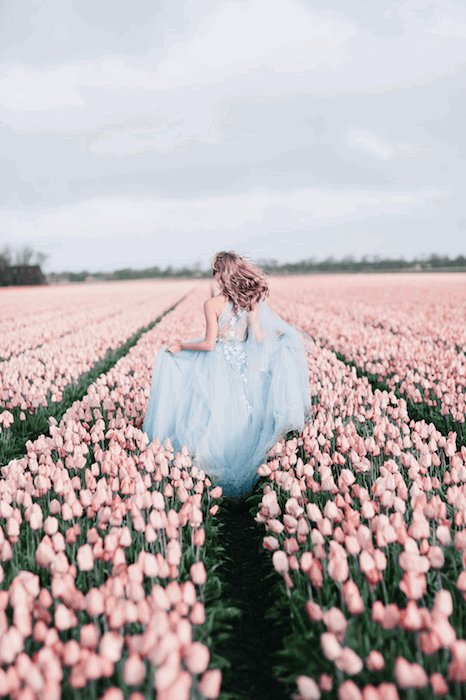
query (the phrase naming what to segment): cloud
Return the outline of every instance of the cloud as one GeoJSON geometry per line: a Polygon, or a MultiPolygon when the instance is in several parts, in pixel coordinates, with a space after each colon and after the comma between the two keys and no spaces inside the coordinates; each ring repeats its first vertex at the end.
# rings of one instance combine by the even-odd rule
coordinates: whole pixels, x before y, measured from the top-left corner
{"type": "Polygon", "coordinates": [[[425,30],[428,33],[440,35],[446,37],[457,37],[466,38],[466,23],[459,22],[454,20],[450,14],[439,18],[438,22],[432,27],[425,30]]]}
{"type": "Polygon", "coordinates": [[[63,239],[76,236],[91,238],[104,235],[112,237],[130,234],[149,235],[155,232],[193,234],[220,229],[232,232],[242,231],[251,224],[261,229],[276,228],[278,219],[288,222],[289,227],[299,229],[312,227],[325,228],[346,221],[366,221],[372,218],[388,219],[413,218],[430,216],[435,199],[448,197],[448,191],[435,188],[405,191],[326,190],[318,187],[283,193],[272,193],[260,188],[253,192],[239,195],[170,200],[147,197],[113,197],[97,198],[69,207],[53,207],[36,213],[24,214],[15,211],[5,212],[0,221],[11,238],[58,236],[63,239]]]}
{"type": "Polygon", "coordinates": [[[347,133],[347,142],[350,147],[362,149],[382,160],[388,160],[394,155],[395,149],[390,145],[382,141],[377,135],[365,130],[354,130],[350,129],[347,133]]]}

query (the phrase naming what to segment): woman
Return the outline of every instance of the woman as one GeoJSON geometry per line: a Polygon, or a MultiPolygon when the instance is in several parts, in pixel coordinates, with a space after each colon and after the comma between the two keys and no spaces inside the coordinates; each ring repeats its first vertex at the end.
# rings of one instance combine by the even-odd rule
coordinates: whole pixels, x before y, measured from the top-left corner
{"type": "Polygon", "coordinates": [[[260,268],[231,251],[215,254],[212,263],[212,272],[221,292],[205,302],[206,331],[204,338],[177,342],[160,350],[154,364],[150,397],[143,428],[151,440],[169,438],[175,451],[187,446],[194,464],[205,471],[215,483],[222,486],[224,495],[239,496],[249,493],[258,478],[257,469],[275,443],[289,431],[302,429],[311,416],[308,371],[304,346],[299,333],[272,311],[264,300],[268,295],[268,284],[260,268]]]}

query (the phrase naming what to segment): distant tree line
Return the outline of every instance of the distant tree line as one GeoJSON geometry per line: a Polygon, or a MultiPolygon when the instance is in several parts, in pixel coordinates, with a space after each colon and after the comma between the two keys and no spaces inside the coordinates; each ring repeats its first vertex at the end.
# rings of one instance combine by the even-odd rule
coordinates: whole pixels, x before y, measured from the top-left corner
{"type": "MultiPolygon", "coordinates": [[[[157,265],[141,270],[135,270],[131,268],[123,268],[110,273],[103,272],[91,273],[86,270],[79,272],[50,273],[45,277],[42,272],[41,265],[48,257],[44,253],[35,251],[32,247],[27,245],[13,252],[7,244],[0,252],[0,286],[39,284],[68,282],[150,279],[157,278],[211,278],[210,269],[203,270],[198,262],[190,267],[186,265],[180,268],[175,268],[170,265],[163,269],[157,265]]],[[[466,271],[466,256],[462,255],[452,258],[435,254],[409,260],[402,258],[388,258],[363,256],[360,260],[349,255],[339,260],[331,256],[319,262],[312,258],[293,263],[280,263],[275,259],[262,259],[257,261],[267,274],[284,275],[327,273],[355,273],[419,271],[466,271]]]]}
{"type": "Polygon", "coordinates": [[[47,257],[44,253],[35,251],[31,246],[25,245],[20,249],[13,252],[9,246],[6,244],[0,252],[0,286],[25,285],[34,285],[47,284],[46,279],[41,270],[41,264],[45,261],[47,257]]]}
{"type": "Polygon", "coordinates": [[[429,257],[417,258],[409,261],[403,258],[387,258],[363,256],[359,261],[352,256],[347,256],[340,260],[330,257],[320,262],[310,259],[294,263],[279,263],[275,260],[264,260],[259,263],[268,274],[295,274],[318,273],[331,273],[348,272],[352,273],[367,272],[382,272],[416,270],[433,271],[457,269],[466,271],[466,257],[462,255],[452,258],[432,253],[429,257]]]}
{"type": "MultiPolygon", "coordinates": [[[[428,257],[416,258],[409,260],[402,258],[386,258],[365,256],[358,260],[351,256],[347,256],[340,260],[330,257],[321,261],[317,261],[312,258],[294,263],[280,263],[276,260],[258,259],[258,263],[267,274],[286,275],[321,273],[360,273],[383,272],[422,271],[466,271],[466,257],[462,255],[453,258],[433,254],[428,257]]],[[[73,282],[104,280],[121,280],[163,278],[207,278],[211,277],[210,269],[203,271],[198,264],[192,267],[173,268],[169,266],[164,269],[155,266],[141,270],[134,270],[130,268],[123,268],[110,273],[99,272],[94,274],[87,271],[77,272],[51,273],[48,277],[50,282],[68,281],[73,282]]]]}

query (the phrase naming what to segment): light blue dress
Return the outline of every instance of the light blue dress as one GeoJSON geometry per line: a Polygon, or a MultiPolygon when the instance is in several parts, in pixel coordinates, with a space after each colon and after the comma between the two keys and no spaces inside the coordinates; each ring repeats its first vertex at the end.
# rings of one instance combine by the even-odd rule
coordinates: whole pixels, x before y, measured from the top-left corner
{"type": "MultiPolygon", "coordinates": [[[[306,352],[300,333],[271,310],[266,302],[260,301],[256,320],[250,325],[248,311],[242,308],[235,314],[232,302],[228,302],[219,316],[217,338],[213,351],[199,351],[183,350],[175,355],[166,352],[167,345],[160,348],[153,367],[151,392],[143,427],[151,441],[157,436],[162,443],[168,436],[176,453],[186,444],[193,463],[205,472],[214,483],[222,486],[225,496],[248,495],[258,478],[257,470],[274,444],[291,430],[301,430],[311,418],[310,393],[306,352]]],[[[204,338],[196,338],[186,342],[198,342],[204,338]]]]}

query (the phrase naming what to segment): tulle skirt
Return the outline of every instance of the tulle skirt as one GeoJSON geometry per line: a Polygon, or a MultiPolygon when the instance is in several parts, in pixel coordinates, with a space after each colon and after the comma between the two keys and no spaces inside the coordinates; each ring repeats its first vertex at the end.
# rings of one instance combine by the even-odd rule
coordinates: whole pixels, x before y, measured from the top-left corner
{"type": "Polygon", "coordinates": [[[304,346],[298,333],[270,310],[263,303],[260,316],[263,328],[268,329],[267,322],[280,319],[280,328],[267,333],[263,342],[246,341],[241,343],[217,340],[213,351],[197,351],[183,350],[174,356],[166,351],[166,346],[161,348],[154,363],[150,396],[143,427],[151,441],[157,436],[162,443],[168,436],[176,453],[186,444],[193,463],[205,472],[214,483],[222,486],[225,496],[243,496],[249,494],[258,478],[257,469],[278,440],[292,430],[302,430],[311,415],[307,361],[304,346]]]}

